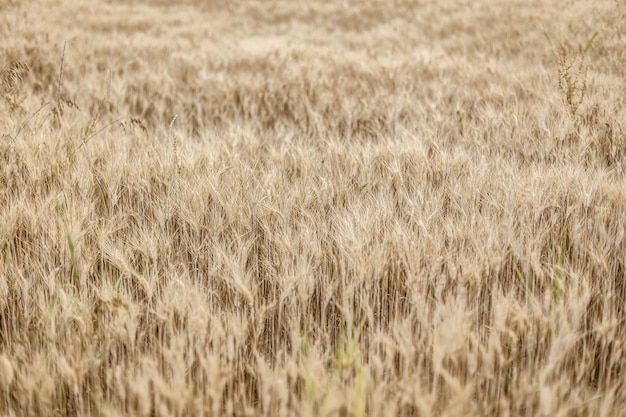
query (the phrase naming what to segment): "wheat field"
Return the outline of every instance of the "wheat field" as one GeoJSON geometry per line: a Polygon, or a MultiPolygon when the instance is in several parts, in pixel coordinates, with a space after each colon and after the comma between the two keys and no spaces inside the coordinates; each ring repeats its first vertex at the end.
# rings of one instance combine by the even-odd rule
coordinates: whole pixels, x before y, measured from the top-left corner
{"type": "Polygon", "coordinates": [[[238,0],[132,0],[0,0],[0,402],[1,416],[626,416],[626,5],[625,1],[238,0]]]}

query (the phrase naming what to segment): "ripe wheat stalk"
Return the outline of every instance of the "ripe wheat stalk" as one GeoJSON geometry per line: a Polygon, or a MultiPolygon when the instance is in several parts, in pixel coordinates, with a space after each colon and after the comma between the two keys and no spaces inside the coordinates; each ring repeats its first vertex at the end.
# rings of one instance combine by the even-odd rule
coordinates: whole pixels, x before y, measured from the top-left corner
{"type": "Polygon", "coordinates": [[[626,362],[626,189],[626,115],[623,103],[623,25],[618,4],[585,1],[564,11],[559,1],[522,5],[513,13],[509,2],[411,1],[255,1],[238,3],[187,0],[174,7],[163,1],[59,2],[54,8],[37,1],[0,3],[0,69],[0,415],[275,416],[390,416],[623,415],[626,399],[623,373],[626,362]]]}

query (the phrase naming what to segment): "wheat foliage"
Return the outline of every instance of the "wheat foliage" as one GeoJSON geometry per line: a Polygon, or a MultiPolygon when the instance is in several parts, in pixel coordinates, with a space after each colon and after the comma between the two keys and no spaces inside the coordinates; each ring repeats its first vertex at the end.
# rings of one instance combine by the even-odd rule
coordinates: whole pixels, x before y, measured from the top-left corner
{"type": "Polygon", "coordinates": [[[149,416],[624,416],[626,349],[626,92],[624,4],[612,1],[282,1],[137,1],[0,1],[0,133],[0,415],[149,416]]]}

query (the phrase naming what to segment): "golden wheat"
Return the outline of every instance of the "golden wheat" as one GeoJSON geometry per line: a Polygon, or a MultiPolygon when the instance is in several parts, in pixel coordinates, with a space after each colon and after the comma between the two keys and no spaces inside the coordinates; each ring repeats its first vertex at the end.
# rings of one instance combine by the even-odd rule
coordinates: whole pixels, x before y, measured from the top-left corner
{"type": "Polygon", "coordinates": [[[626,205],[625,6],[618,2],[410,1],[189,1],[35,1],[0,2],[0,96],[0,415],[275,416],[625,416],[626,398],[626,205]]]}

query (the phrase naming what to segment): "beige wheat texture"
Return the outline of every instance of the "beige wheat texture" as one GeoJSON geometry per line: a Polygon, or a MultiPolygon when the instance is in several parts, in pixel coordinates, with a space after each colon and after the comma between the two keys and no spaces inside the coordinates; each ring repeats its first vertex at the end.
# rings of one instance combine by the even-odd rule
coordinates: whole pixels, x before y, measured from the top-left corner
{"type": "Polygon", "coordinates": [[[323,1],[0,0],[0,416],[626,416],[626,4],[622,1],[361,0],[323,1]]]}

